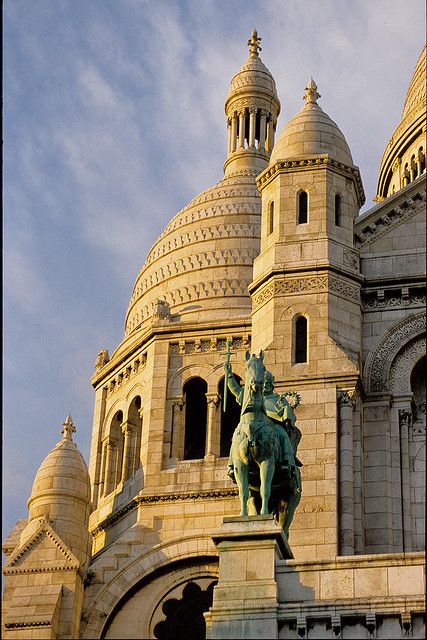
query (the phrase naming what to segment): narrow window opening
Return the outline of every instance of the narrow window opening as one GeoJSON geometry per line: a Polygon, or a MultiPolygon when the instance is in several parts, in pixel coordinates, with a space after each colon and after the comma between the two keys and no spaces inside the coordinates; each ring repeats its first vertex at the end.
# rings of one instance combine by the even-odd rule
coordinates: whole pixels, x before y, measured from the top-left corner
{"type": "Polygon", "coordinates": [[[207,398],[206,400],[207,385],[206,381],[201,378],[193,378],[186,382],[184,386],[185,416],[184,460],[200,459],[205,456],[207,415],[207,398]]]}
{"type": "Polygon", "coordinates": [[[273,232],[274,228],[274,202],[271,202],[269,206],[269,234],[271,234],[273,232]]]}
{"type": "Polygon", "coordinates": [[[335,197],[335,225],[339,227],[341,226],[341,198],[340,194],[336,194],[335,197]]]}
{"type": "Polygon", "coordinates": [[[304,224],[308,222],[308,195],[306,191],[301,191],[298,195],[298,224],[304,224]]]}
{"type": "Polygon", "coordinates": [[[307,318],[303,316],[299,316],[295,323],[295,363],[303,363],[307,362],[307,318]]]}

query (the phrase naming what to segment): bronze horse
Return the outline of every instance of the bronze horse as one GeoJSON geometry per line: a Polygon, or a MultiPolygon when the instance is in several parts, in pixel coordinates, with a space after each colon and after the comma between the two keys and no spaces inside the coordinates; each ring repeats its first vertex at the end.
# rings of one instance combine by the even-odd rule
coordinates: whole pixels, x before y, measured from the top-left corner
{"type": "Polygon", "coordinates": [[[279,427],[265,414],[263,391],[265,368],[263,361],[264,355],[261,350],[259,357],[246,353],[246,371],[240,421],[233,435],[230,454],[233,462],[234,474],[239,490],[241,506],[240,516],[274,513],[287,536],[295,509],[301,499],[301,478],[300,471],[296,464],[292,446],[287,434],[281,436],[285,439],[286,465],[279,465],[280,456],[279,427]]]}

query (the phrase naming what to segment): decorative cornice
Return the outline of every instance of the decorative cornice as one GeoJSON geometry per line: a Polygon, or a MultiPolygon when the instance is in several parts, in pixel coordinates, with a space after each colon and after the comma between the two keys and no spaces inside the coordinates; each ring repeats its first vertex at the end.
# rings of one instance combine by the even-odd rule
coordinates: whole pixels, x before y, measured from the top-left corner
{"type": "Polygon", "coordinates": [[[420,211],[424,210],[425,206],[426,195],[425,180],[421,179],[419,184],[413,183],[407,187],[405,191],[399,191],[388,199],[375,207],[369,212],[355,222],[355,242],[361,250],[372,242],[378,239],[395,228],[420,211]]]}
{"type": "Polygon", "coordinates": [[[9,629],[18,628],[45,627],[51,627],[51,620],[44,621],[36,621],[30,622],[32,621],[24,622],[5,622],[5,628],[9,629]]]}
{"type": "Polygon", "coordinates": [[[324,291],[325,292],[330,291],[338,294],[348,299],[349,298],[359,302],[360,298],[360,286],[347,281],[334,275],[325,273],[314,276],[306,276],[295,278],[284,278],[276,277],[252,296],[253,311],[255,311],[275,296],[294,295],[324,291]]]}
{"type": "Polygon", "coordinates": [[[93,537],[112,526],[130,512],[142,505],[146,504],[167,503],[188,500],[202,500],[228,498],[237,496],[238,492],[237,488],[231,488],[229,489],[210,490],[204,491],[204,490],[181,493],[149,495],[136,497],[121,509],[112,514],[106,518],[90,531],[93,537]]]}
{"type": "Polygon", "coordinates": [[[322,168],[331,168],[354,181],[360,207],[365,203],[365,196],[359,170],[356,166],[351,167],[329,157],[326,153],[324,156],[315,156],[308,158],[294,159],[279,161],[272,166],[267,167],[257,178],[257,186],[260,192],[278,173],[290,173],[301,170],[310,170],[322,168]]]}
{"type": "Polygon", "coordinates": [[[425,287],[412,288],[404,287],[396,291],[396,289],[386,290],[370,291],[362,294],[362,304],[365,312],[384,310],[405,309],[409,307],[420,307],[424,308],[426,305],[426,291],[425,287]]]}
{"type": "MultiPolygon", "coordinates": [[[[169,352],[172,355],[181,355],[193,353],[203,353],[215,351],[218,352],[225,352],[227,342],[227,338],[216,337],[209,340],[198,339],[174,341],[170,341],[169,352]]],[[[233,336],[231,347],[234,350],[239,350],[250,349],[251,339],[249,335],[242,336],[233,336]]]]}

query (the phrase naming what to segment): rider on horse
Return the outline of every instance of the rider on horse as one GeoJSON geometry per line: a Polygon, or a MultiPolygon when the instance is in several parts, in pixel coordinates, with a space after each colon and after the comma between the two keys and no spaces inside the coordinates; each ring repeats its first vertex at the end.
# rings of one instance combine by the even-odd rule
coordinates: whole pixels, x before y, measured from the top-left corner
{"type": "MultiPolygon", "coordinates": [[[[299,466],[303,466],[296,456],[298,444],[301,438],[301,432],[294,422],[296,421],[294,410],[287,400],[284,394],[280,394],[274,393],[274,375],[266,369],[264,377],[263,391],[264,401],[264,412],[276,426],[280,444],[280,456],[279,463],[282,468],[287,468],[289,464],[290,454],[289,445],[291,445],[295,463],[299,466]]],[[[239,405],[242,405],[244,389],[235,378],[232,372],[231,364],[227,363],[225,367],[227,378],[228,387],[235,397],[239,405]]],[[[234,480],[234,470],[232,462],[231,452],[228,467],[228,475],[234,480]]]]}

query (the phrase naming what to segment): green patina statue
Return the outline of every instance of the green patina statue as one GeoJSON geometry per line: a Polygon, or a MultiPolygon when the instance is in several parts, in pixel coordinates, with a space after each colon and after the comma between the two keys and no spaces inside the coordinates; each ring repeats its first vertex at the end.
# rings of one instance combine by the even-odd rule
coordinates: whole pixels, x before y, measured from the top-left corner
{"type": "Polygon", "coordinates": [[[301,433],[297,426],[294,409],[299,403],[299,395],[295,392],[287,392],[280,394],[274,393],[274,376],[264,367],[262,351],[259,357],[246,353],[246,364],[245,387],[241,386],[234,376],[228,357],[225,364],[226,378],[228,387],[242,407],[240,421],[233,435],[230,453],[228,473],[238,485],[241,504],[241,515],[249,515],[273,513],[287,536],[296,507],[301,499],[301,463],[297,457],[297,448],[301,438],[301,433]],[[292,398],[293,407],[287,398],[292,398]]]}

